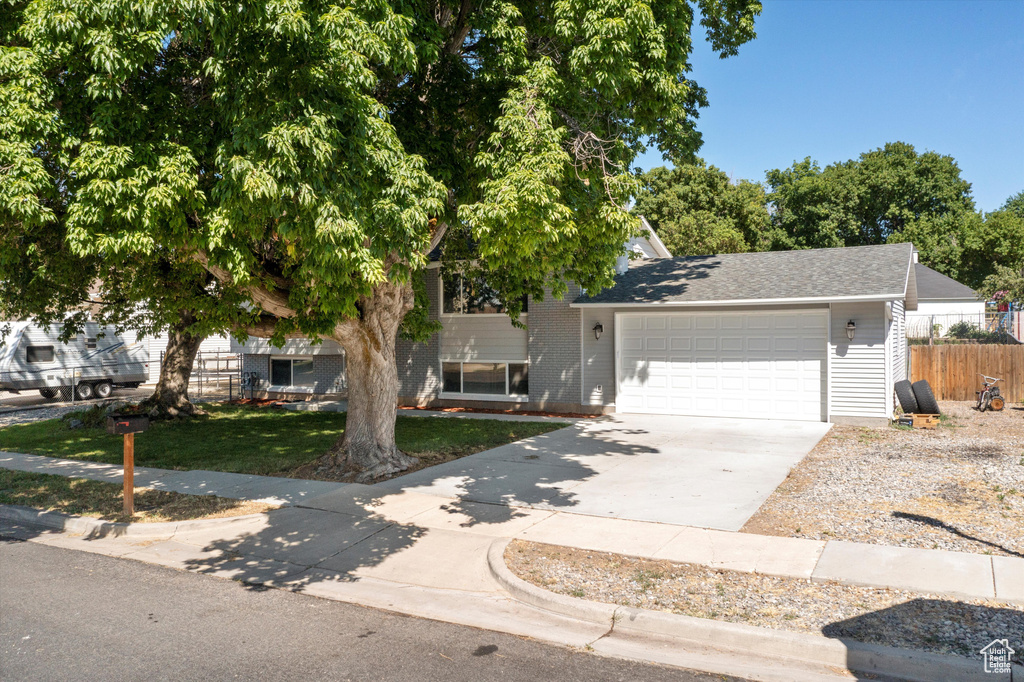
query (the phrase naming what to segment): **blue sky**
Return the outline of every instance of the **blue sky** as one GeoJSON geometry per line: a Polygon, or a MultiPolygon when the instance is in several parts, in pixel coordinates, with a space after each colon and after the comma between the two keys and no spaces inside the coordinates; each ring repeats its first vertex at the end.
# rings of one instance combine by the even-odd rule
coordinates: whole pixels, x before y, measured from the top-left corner
{"type": "MultiPolygon", "coordinates": [[[[764,0],[764,10],[757,23],[758,38],[741,47],[738,55],[721,61],[703,41],[695,50],[691,77],[708,90],[710,106],[703,110],[697,124],[705,140],[700,156],[736,178],[763,180],[765,169],[786,167],[808,155],[823,165],[848,159],[897,139],[956,159],[980,209],[991,212],[1013,194],[1024,189],[1024,0],[764,0]]],[[[644,170],[663,163],[656,148],[637,160],[644,170]]]]}

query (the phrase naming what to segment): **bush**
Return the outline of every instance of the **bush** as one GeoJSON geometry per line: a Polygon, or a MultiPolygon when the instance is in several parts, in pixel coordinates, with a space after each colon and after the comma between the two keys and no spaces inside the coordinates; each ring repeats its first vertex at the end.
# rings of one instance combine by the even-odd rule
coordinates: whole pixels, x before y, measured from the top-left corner
{"type": "Polygon", "coordinates": [[[1000,340],[1000,335],[981,329],[967,321],[961,321],[949,326],[945,336],[960,339],[964,339],[975,340],[982,343],[998,343],[1000,340]]]}
{"type": "Polygon", "coordinates": [[[92,405],[87,409],[66,413],[61,418],[69,428],[98,428],[105,427],[107,416],[115,412],[132,412],[135,406],[121,401],[112,401],[92,405]]]}

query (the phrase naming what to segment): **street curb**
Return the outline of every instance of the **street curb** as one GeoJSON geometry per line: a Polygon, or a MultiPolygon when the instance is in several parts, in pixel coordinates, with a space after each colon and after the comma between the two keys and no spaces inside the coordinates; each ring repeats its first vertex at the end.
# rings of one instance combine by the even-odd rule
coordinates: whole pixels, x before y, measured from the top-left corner
{"type": "Polygon", "coordinates": [[[179,522],[133,523],[109,522],[86,517],[70,515],[59,512],[45,511],[24,506],[0,504],[0,520],[4,520],[41,526],[69,533],[85,535],[96,539],[109,536],[122,537],[170,538],[179,532],[193,530],[225,527],[265,516],[264,514],[254,514],[218,519],[199,519],[179,522]]]}
{"type": "MultiPolygon", "coordinates": [[[[553,593],[528,583],[512,573],[504,562],[504,552],[512,539],[498,539],[488,548],[488,563],[492,576],[514,598],[531,606],[560,615],[609,626],[609,633],[663,636],[726,650],[792,660],[893,677],[910,682],[931,682],[935,680],[964,681],[1011,682],[1012,676],[983,673],[981,662],[960,657],[826,638],[813,635],[711,620],[657,611],[599,603],[553,593]]],[[[1024,667],[1013,666],[1018,675],[1024,674],[1024,667]]]]}

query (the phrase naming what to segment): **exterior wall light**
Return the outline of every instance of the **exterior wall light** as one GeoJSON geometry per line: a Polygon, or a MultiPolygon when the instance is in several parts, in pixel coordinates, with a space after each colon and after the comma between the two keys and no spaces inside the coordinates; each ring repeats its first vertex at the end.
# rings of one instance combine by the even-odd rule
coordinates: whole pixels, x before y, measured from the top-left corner
{"type": "Polygon", "coordinates": [[[604,330],[603,324],[599,322],[594,325],[593,330],[596,340],[599,340],[604,330]]]}
{"type": "Polygon", "coordinates": [[[854,339],[856,328],[856,324],[854,320],[849,320],[846,326],[846,332],[848,339],[852,341],[854,339]]]}

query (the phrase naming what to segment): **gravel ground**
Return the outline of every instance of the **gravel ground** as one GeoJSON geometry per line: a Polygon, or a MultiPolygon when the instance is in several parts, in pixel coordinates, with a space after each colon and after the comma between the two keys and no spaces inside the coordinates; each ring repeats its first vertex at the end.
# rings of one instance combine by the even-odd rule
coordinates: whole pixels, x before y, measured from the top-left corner
{"type": "Polygon", "coordinates": [[[609,603],[784,630],[818,634],[831,638],[847,638],[869,643],[980,658],[978,651],[996,638],[1009,638],[1011,648],[1024,652],[1024,608],[1006,603],[986,600],[952,601],[947,597],[898,590],[878,589],[711,569],[698,565],[674,563],[514,540],[504,555],[511,572],[539,587],[568,596],[609,603]]]}
{"type": "Polygon", "coordinates": [[[969,402],[942,402],[940,406],[945,416],[941,426],[933,430],[836,426],[793,471],[741,530],[748,533],[818,539],[838,539],[868,543],[1024,557],[1024,406],[1008,404],[1004,411],[977,413],[969,402]]]}

